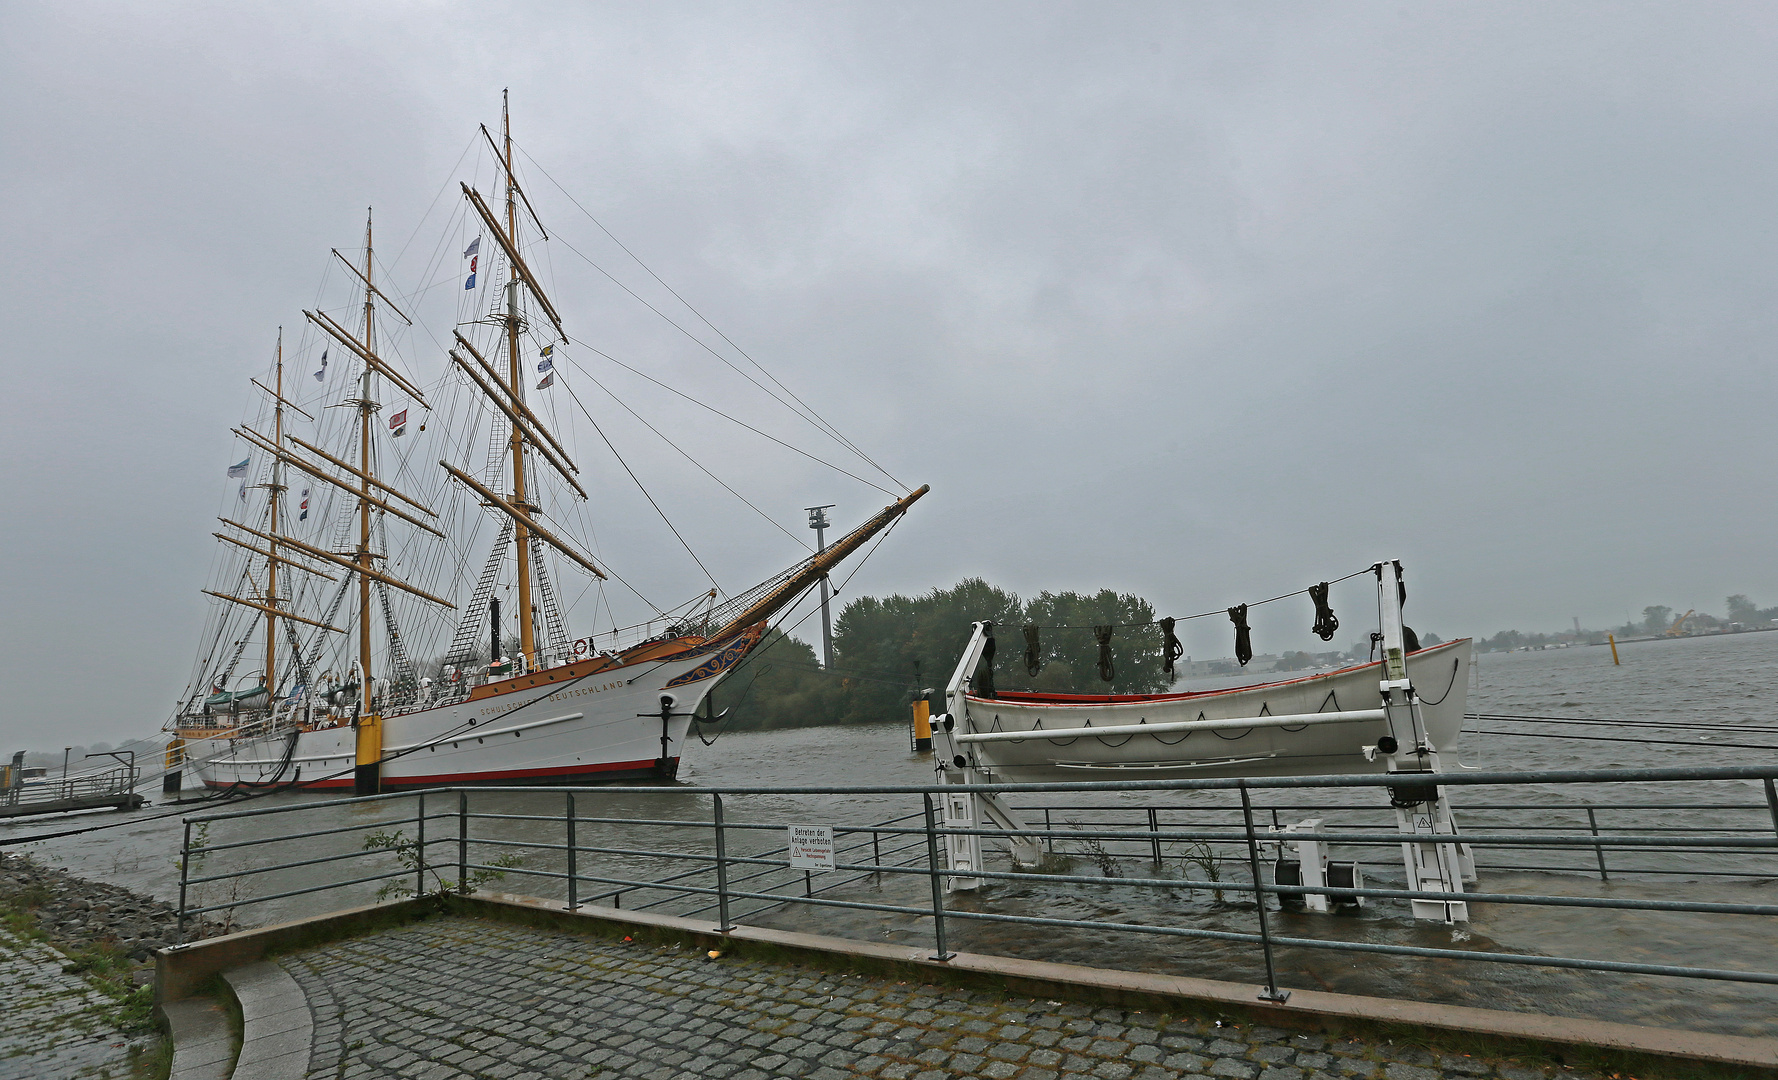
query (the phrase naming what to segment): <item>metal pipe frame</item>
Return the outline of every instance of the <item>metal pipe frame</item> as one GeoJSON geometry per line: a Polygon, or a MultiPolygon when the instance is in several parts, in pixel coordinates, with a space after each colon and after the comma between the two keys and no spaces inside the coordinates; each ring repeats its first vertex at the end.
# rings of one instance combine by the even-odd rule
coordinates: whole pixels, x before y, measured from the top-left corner
{"type": "MultiPolygon", "coordinates": [[[[1247,779],[984,784],[975,790],[1002,793],[1235,791],[1240,806],[1044,806],[1046,829],[942,827],[934,799],[950,790],[938,784],[850,788],[623,788],[621,795],[710,796],[709,818],[583,817],[577,799],[612,789],[509,787],[434,789],[458,795],[455,812],[427,814],[425,794],[409,792],[185,818],[180,871],[180,934],[191,916],[413,875],[418,893],[426,891],[427,845],[456,842],[459,886],[467,892],[470,871],[567,881],[569,910],[582,907],[581,884],[606,888],[599,898],[621,907],[626,893],[664,894],[642,906],[655,907],[681,900],[716,909],[723,933],[735,928],[734,901],[759,902],[746,916],[789,903],[932,919],[936,959],[949,959],[946,919],[1228,941],[1260,946],[1265,972],[1264,999],[1281,1001],[1289,993],[1278,986],[1274,950],[1283,947],[1778,985],[1778,973],[1279,936],[1269,926],[1266,897],[1322,896],[1772,917],[1778,904],[1281,885],[1263,880],[1261,849],[1281,843],[1281,834],[1260,831],[1255,819],[1254,790],[1390,788],[1401,783],[1399,775],[1247,779]],[[950,873],[938,841],[945,836],[1042,839],[1110,841],[1115,859],[1143,858],[1160,871],[1165,840],[1239,846],[1251,881],[1207,881],[1159,876],[1109,879],[1121,887],[1218,890],[1252,897],[1258,919],[1257,933],[946,909],[943,886],[950,873]],[[192,861],[213,852],[389,827],[386,820],[192,848],[194,825],[415,797],[414,826],[414,867],[217,904],[190,906],[192,887],[388,852],[384,849],[359,850],[194,877],[192,861]],[[836,825],[836,874],[818,889],[776,844],[749,855],[729,851],[729,832],[778,832],[784,823],[730,820],[724,797],[780,795],[919,795],[920,810],[868,825],[836,825]],[[710,831],[715,852],[579,844],[581,824],[710,831]],[[882,874],[926,878],[932,894],[930,908],[817,896],[882,874]],[[566,794],[563,815],[470,812],[470,793],[566,794]],[[586,871],[580,855],[669,860],[696,865],[653,881],[586,871]],[[470,844],[564,852],[568,871],[472,863],[470,844]],[[470,835],[474,821],[554,823],[562,821],[564,844],[470,835]],[[1059,810],[1144,820],[1088,822],[1086,828],[1056,829],[1050,819],[1059,810]],[[1235,826],[1163,823],[1160,813],[1225,820],[1234,809],[1241,815],[1235,826]],[[456,835],[428,836],[425,822],[457,817],[456,835]]],[[[1591,850],[1599,877],[1637,873],[1727,877],[1771,877],[1771,871],[1607,867],[1605,851],[1766,856],[1778,848],[1778,769],[1727,767],[1507,773],[1439,773],[1442,787],[1760,781],[1766,804],[1695,802],[1580,803],[1537,805],[1478,804],[1465,810],[1585,813],[1584,834],[1569,825],[1527,825],[1495,832],[1425,837],[1426,842],[1567,854],[1591,850]],[[1599,810],[1769,812],[1772,828],[1724,825],[1713,829],[1647,825],[1632,833],[1599,825],[1599,810]]],[[[1357,848],[1394,848],[1400,833],[1335,828],[1288,836],[1357,848]]],[[[1105,876],[973,870],[969,876],[994,881],[1105,886],[1105,876]]],[[[1269,807],[1275,824],[1279,810],[1381,809],[1372,804],[1298,805],[1269,807]]],[[[1565,865],[1513,867],[1481,864],[1480,869],[1577,873],[1582,869],[1565,865]]]]}

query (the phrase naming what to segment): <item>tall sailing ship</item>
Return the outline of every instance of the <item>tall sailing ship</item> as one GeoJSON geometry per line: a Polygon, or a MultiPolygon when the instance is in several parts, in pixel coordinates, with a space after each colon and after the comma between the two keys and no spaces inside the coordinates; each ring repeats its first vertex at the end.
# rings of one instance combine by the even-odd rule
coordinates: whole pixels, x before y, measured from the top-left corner
{"type": "Polygon", "coordinates": [[[573,342],[525,252],[547,236],[515,172],[509,113],[504,110],[501,140],[481,128],[504,196],[503,214],[466,182],[458,221],[468,276],[443,375],[429,383],[404,374],[382,331],[389,318],[414,323],[385,291],[368,218],[360,260],[334,251],[353,299],[336,309],[304,310],[320,390],[305,408],[286,381],[283,333],[264,393],[260,422],[235,428],[250,456],[228,470],[241,484],[222,525],[210,620],[191,681],[169,722],[167,786],[350,788],[358,792],[468,783],[574,783],[676,775],[686,738],[717,684],[765,638],[771,620],[825,580],[830,570],[896,521],[928,488],[908,491],[848,535],[749,590],[725,597],[715,588],[626,628],[574,638],[555,577],[582,574],[602,599],[611,576],[573,535],[587,496],[557,411],[537,399],[555,377],[555,362],[573,342]],[[328,355],[355,374],[346,389],[329,384],[328,355]],[[407,434],[414,409],[437,429],[429,441],[407,434]],[[449,641],[429,662],[416,655],[426,643],[449,641]],[[445,456],[430,466],[420,446],[442,446],[445,456]],[[531,387],[533,356],[541,381],[531,387]]]}

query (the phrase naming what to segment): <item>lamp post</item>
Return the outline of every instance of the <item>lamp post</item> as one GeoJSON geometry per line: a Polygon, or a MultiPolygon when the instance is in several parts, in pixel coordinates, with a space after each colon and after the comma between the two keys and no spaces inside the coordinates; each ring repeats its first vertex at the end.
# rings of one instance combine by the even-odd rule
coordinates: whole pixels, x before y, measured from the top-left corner
{"type": "MultiPolygon", "coordinates": [[[[830,587],[828,579],[824,573],[820,581],[823,654],[823,669],[831,670],[833,666],[833,653],[830,608],[830,587]]],[[[829,524],[825,511],[836,504],[827,505],[808,508],[810,528],[817,532],[818,553],[825,551],[825,530],[829,524]]]]}

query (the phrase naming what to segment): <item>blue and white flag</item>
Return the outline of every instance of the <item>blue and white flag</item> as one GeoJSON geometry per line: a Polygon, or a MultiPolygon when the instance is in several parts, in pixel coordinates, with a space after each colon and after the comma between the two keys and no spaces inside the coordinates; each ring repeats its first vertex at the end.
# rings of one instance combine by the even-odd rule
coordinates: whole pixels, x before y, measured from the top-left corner
{"type": "Polygon", "coordinates": [[[239,499],[244,502],[246,498],[246,492],[247,486],[243,478],[239,488],[239,499]]]}
{"type": "Polygon", "coordinates": [[[314,378],[318,381],[324,381],[326,371],[328,350],[324,349],[320,359],[320,368],[314,373],[314,378]]]}
{"type": "Polygon", "coordinates": [[[246,477],[250,458],[228,467],[227,474],[230,478],[237,478],[246,477]]]}
{"type": "Polygon", "coordinates": [[[479,261],[479,247],[481,237],[478,235],[463,252],[463,257],[470,259],[469,272],[464,285],[465,290],[473,290],[475,287],[477,266],[479,261]]]}

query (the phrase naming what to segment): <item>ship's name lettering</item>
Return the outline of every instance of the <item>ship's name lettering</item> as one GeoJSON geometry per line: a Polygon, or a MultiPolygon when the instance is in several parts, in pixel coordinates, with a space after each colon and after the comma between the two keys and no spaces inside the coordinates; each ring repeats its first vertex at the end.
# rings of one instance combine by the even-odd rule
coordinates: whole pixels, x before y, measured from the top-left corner
{"type": "MultiPolygon", "coordinates": [[[[560,690],[539,700],[555,701],[607,691],[625,686],[626,682],[620,680],[606,683],[560,690]]],[[[499,716],[521,707],[524,703],[509,705],[501,705],[486,707],[479,710],[480,714],[485,717],[499,716]]]]}

